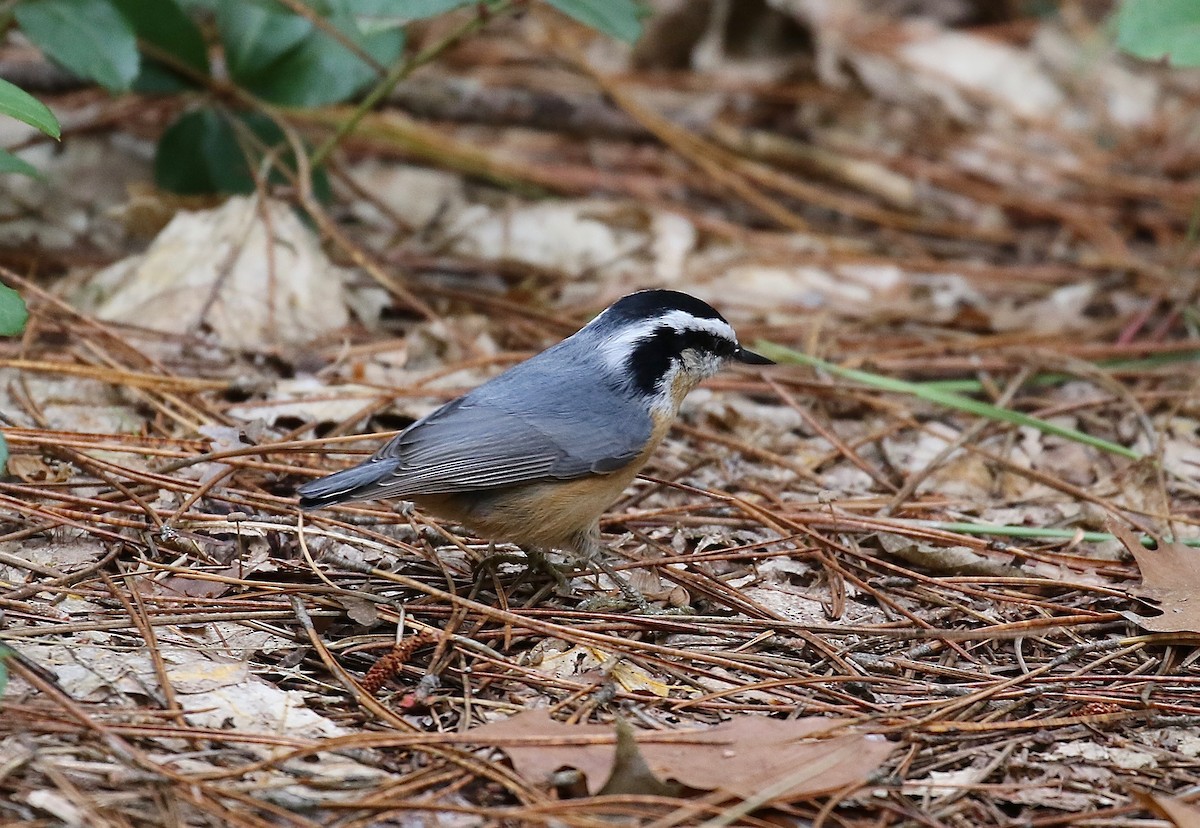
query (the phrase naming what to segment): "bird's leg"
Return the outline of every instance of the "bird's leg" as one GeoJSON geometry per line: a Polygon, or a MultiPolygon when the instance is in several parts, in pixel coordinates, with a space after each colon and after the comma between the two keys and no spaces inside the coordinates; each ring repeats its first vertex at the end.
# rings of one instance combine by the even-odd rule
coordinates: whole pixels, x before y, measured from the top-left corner
{"type": "Polygon", "coordinates": [[[472,567],[476,572],[485,568],[494,572],[503,564],[522,564],[527,563],[527,559],[513,553],[497,552],[495,541],[488,541],[487,553],[472,567]]]}
{"type": "Polygon", "coordinates": [[[526,556],[527,565],[530,570],[539,570],[552,578],[560,595],[570,595],[570,586],[562,568],[555,565],[546,555],[543,549],[533,547],[520,547],[526,556]]]}
{"type": "Polygon", "coordinates": [[[563,573],[563,568],[557,566],[548,559],[542,550],[531,547],[519,547],[523,555],[513,553],[497,552],[494,541],[489,541],[488,548],[488,554],[474,567],[478,570],[485,567],[493,571],[503,564],[514,564],[523,565],[528,572],[539,571],[549,574],[559,588],[565,589],[567,582],[563,573]]]}
{"type": "Polygon", "coordinates": [[[599,609],[602,602],[606,608],[621,609],[629,608],[639,613],[649,615],[666,615],[689,614],[693,612],[688,608],[678,608],[674,607],[658,608],[651,606],[643,594],[609,564],[605,558],[605,551],[599,539],[599,532],[594,530],[576,539],[575,548],[580,557],[589,564],[593,565],[610,578],[621,592],[624,601],[613,602],[611,598],[581,603],[581,608],[585,607],[599,609]]]}

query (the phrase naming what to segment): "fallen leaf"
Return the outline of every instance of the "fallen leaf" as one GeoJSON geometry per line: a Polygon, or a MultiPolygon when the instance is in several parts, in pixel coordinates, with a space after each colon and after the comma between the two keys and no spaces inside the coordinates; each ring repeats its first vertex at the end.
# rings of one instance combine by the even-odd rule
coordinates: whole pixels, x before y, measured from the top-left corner
{"type": "Polygon", "coordinates": [[[1059,786],[1045,787],[1029,786],[998,794],[1000,799],[1010,802],[1075,813],[1096,809],[1101,806],[1103,797],[1096,792],[1101,788],[1092,788],[1090,793],[1081,793],[1064,790],[1059,786]]]}
{"type": "Polygon", "coordinates": [[[902,790],[905,794],[936,799],[961,793],[963,788],[981,782],[982,768],[971,767],[963,769],[948,771],[931,771],[926,777],[905,783],[902,790]]]}
{"type": "Polygon", "coordinates": [[[1124,527],[1113,524],[1109,527],[1135,559],[1142,574],[1142,584],[1133,590],[1135,594],[1155,604],[1161,614],[1154,616],[1141,616],[1126,610],[1123,615],[1147,631],[1200,633],[1200,550],[1192,549],[1182,544],[1157,540],[1157,549],[1147,549],[1124,527]]]}
{"type": "MultiPolygon", "coordinates": [[[[22,645],[22,652],[29,660],[53,673],[60,687],[77,700],[100,703],[112,696],[151,696],[159,686],[159,675],[148,650],[126,652],[118,645],[103,645],[76,638],[68,643],[47,645],[34,643],[22,645]]],[[[159,656],[174,690],[180,693],[206,692],[238,684],[247,680],[249,673],[248,663],[221,654],[167,644],[159,644],[159,656]]]]}
{"type": "Polygon", "coordinates": [[[339,596],[336,600],[346,611],[349,618],[361,626],[370,627],[375,625],[378,621],[378,609],[376,604],[363,598],[355,596],[339,596]]]}
{"type": "Polygon", "coordinates": [[[634,730],[623,718],[617,718],[615,723],[617,740],[614,763],[608,779],[598,793],[602,795],[633,795],[678,796],[681,790],[679,785],[665,783],[654,775],[638,747],[634,730]]]}
{"type": "Polygon", "coordinates": [[[525,263],[556,272],[582,274],[602,267],[608,275],[636,272],[646,266],[637,253],[647,250],[651,237],[646,229],[652,214],[637,211],[637,228],[622,220],[627,208],[593,200],[560,201],[497,209],[480,204],[473,204],[461,210],[447,231],[447,237],[453,240],[449,247],[455,253],[485,260],[499,260],[525,263]]]}
{"type": "MultiPolygon", "coordinates": [[[[609,662],[611,655],[600,649],[583,645],[578,645],[567,650],[551,652],[543,656],[536,668],[541,672],[561,678],[580,676],[598,669],[609,662]]],[[[607,675],[626,692],[647,692],[665,699],[670,693],[670,687],[639,668],[620,659],[607,670],[607,675]]]]}
{"type": "Polygon", "coordinates": [[[8,473],[26,483],[42,483],[47,482],[60,483],[68,481],[73,473],[71,467],[67,465],[52,466],[39,456],[27,455],[16,455],[9,457],[7,465],[8,473]]]}
{"type": "Polygon", "coordinates": [[[1079,759],[1092,764],[1102,763],[1126,770],[1142,770],[1156,768],[1158,763],[1153,753],[1128,748],[1110,747],[1087,740],[1076,740],[1057,744],[1049,756],[1055,760],[1069,763],[1073,760],[1079,759]]]}
{"type": "Polygon", "coordinates": [[[231,406],[226,413],[242,421],[262,420],[271,427],[281,418],[297,418],[308,421],[323,422],[340,422],[356,415],[380,396],[379,389],[352,383],[347,383],[331,387],[314,377],[306,376],[282,381],[275,384],[268,399],[231,406]]]}
{"type": "Polygon", "coordinates": [[[342,294],[347,271],[332,264],[321,248],[319,240],[286,203],[235,196],[214,210],[178,213],[144,253],[122,260],[96,274],[78,300],[98,300],[91,309],[102,319],[132,323],[173,334],[205,323],[222,345],[232,348],[257,349],[279,344],[301,344],[347,325],[349,316],[342,294]]]}
{"type": "Polygon", "coordinates": [[[84,826],[90,824],[91,820],[87,818],[85,812],[66,797],[55,791],[42,789],[29,792],[24,798],[28,805],[51,814],[67,826],[84,826]]]}
{"type": "Polygon", "coordinates": [[[346,734],[345,729],[306,706],[307,694],[297,690],[284,690],[253,676],[244,681],[199,692],[179,695],[179,703],[188,722],[193,726],[217,729],[233,729],[241,732],[286,733],[289,737],[312,739],[337,737],[346,734]]]}
{"type": "MultiPolygon", "coordinates": [[[[819,735],[843,726],[846,720],[816,717],[794,720],[782,720],[745,715],[712,728],[666,732],[637,732],[637,743],[648,770],[657,779],[700,790],[718,790],[746,800],[777,783],[782,786],[774,801],[791,801],[827,793],[865,780],[891,753],[895,745],[880,737],[854,733],[823,738],[819,735]]],[[[546,784],[552,774],[564,768],[575,768],[586,776],[592,791],[615,764],[616,739],[611,728],[598,725],[567,725],[553,720],[545,710],[532,710],[469,731],[476,743],[502,748],[520,774],[535,784],[546,784]]]]}
{"type": "Polygon", "coordinates": [[[1144,794],[1139,797],[1151,811],[1168,819],[1175,828],[1200,828],[1200,808],[1185,802],[1178,798],[1168,797],[1158,794],[1144,794]]]}
{"type": "Polygon", "coordinates": [[[893,68],[914,90],[937,99],[948,112],[966,122],[972,121],[972,101],[985,100],[1022,117],[1045,117],[1064,106],[1064,94],[1035,58],[1026,51],[982,35],[915,25],[904,27],[910,39],[898,48],[893,68]]]}

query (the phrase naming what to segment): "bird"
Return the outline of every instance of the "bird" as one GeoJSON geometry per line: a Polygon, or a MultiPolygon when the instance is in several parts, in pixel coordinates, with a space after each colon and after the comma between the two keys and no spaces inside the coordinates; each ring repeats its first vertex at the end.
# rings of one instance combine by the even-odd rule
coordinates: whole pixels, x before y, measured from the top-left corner
{"type": "MultiPolygon", "coordinates": [[[[591,563],[603,559],[598,520],[631,483],[669,431],[688,392],[730,364],[771,365],[773,361],[741,346],[733,327],[710,304],[679,290],[647,289],[621,297],[574,334],[415,421],[360,464],[304,484],[298,488],[300,509],[313,510],[351,501],[396,498],[469,529],[483,539],[512,542],[533,557],[554,549],[570,552],[591,563]]],[[[628,584],[617,583],[628,596],[628,584]]]]}

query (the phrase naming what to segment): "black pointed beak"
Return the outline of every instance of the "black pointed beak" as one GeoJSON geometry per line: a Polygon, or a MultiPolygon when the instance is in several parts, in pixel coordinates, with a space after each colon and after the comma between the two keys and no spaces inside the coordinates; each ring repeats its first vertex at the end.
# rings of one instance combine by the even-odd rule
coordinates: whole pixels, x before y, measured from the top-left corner
{"type": "Polygon", "coordinates": [[[772,365],[776,364],[773,360],[740,346],[739,346],[733,357],[735,360],[748,365],[772,365]]]}

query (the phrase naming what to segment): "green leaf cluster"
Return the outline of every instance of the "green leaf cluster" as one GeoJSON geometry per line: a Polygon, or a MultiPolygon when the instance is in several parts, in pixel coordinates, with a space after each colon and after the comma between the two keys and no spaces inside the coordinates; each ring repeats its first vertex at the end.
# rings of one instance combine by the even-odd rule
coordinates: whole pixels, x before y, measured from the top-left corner
{"type": "MultiPolygon", "coordinates": [[[[307,15],[275,0],[193,0],[185,7],[172,0],[23,0],[14,11],[20,28],[46,55],[76,74],[117,93],[129,91],[166,95],[208,86],[211,79],[209,48],[199,21],[213,23],[221,44],[229,77],[243,91],[264,104],[283,107],[324,105],[348,99],[372,82],[381,67],[399,59],[404,47],[403,19],[381,17],[381,7],[403,5],[399,0],[390,3],[353,0],[306,0],[307,15]]],[[[181,115],[164,133],[157,151],[156,174],[158,185],[181,193],[246,192],[253,190],[258,160],[268,151],[290,154],[282,133],[259,111],[234,112],[206,103],[181,115]]]]}
{"type": "MultiPolygon", "coordinates": [[[[514,6],[513,0],[186,0],[19,0],[13,14],[23,33],[53,61],[115,93],[173,94],[212,87],[212,70],[206,32],[217,39],[242,112],[205,103],[182,114],[163,134],[157,151],[156,176],[158,185],[181,193],[246,192],[253,189],[258,162],[270,151],[284,164],[291,151],[280,129],[264,116],[272,108],[312,107],[343,102],[363,92],[403,58],[406,24],[472,6],[484,15],[514,6]]],[[[644,11],[638,0],[542,0],[570,16],[611,36],[631,41],[639,37],[644,11]]],[[[24,109],[24,120],[54,123],[47,110],[27,95],[22,98],[0,86],[0,110],[24,109]]],[[[25,163],[0,157],[0,170],[25,163]]],[[[317,192],[327,188],[325,181],[313,181],[317,192]]]]}
{"type": "MultiPolygon", "coordinates": [[[[216,34],[230,80],[237,86],[240,111],[205,102],[181,114],[163,133],[156,152],[155,177],[160,187],[183,194],[252,192],[261,160],[272,153],[271,180],[284,178],[281,168],[296,170],[295,151],[270,113],[271,108],[324,106],[353,98],[385,74],[403,58],[406,24],[474,5],[481,16],[514,6],[515,0],[170,0],[17,0],[12,14],[24,35],[51,59],[82,78],[95,82],[113,93],[176,94],[213,87],[207,31],[216,34]]],[[[645,10],[639,0],[542,0],[563,13],[610,36],[631,42],[639,38],[645,10]]],[[[0,113],[20,120],[57,139],[61,132],[57,119],[46,106],[16,86],[0,78],[0,113]]],[[[0,284],[0,335],[15,335],[23,329],[28,312],[19,294],[0,284]]],[[[14,155],[0,149],[0,171],[39,176],[38,170],[14,155]]],[[[330,186],[319,168],[311,182],[318,197],[327,197],[330,186]]]]}

